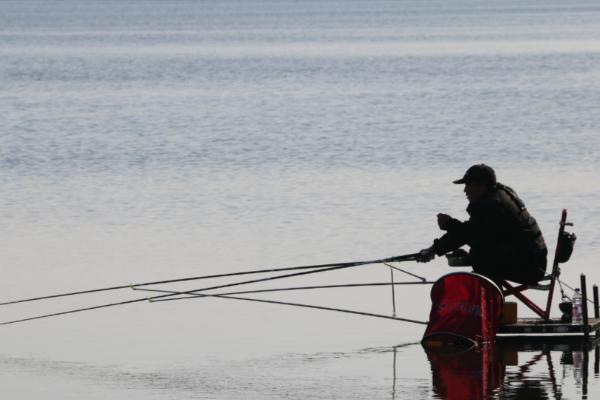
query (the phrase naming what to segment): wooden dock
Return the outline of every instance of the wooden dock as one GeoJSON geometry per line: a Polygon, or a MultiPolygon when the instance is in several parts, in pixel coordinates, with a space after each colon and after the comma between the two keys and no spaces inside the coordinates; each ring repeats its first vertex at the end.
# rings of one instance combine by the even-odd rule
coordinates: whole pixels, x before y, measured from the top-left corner
{"type": "Polygon", "coordinates": [[[538,318],[519,318],[517,322],[513,324],[500,325],[497,334],[498,339],[519,337],[524,338],[536,338],[569,337],[581,340],[586,336],[586,330],[588,334],[588,338],[592,339],[600,335],[600,318],[589,318],[587,325],[575,325],[557,320],[544,321],[538,318]]]}

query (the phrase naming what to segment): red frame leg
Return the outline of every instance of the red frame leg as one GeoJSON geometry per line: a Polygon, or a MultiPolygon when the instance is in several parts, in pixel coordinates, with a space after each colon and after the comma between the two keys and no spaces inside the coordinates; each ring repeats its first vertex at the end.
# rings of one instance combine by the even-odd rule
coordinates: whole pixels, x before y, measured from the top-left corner
{"type": "MultiPolygon", "coordinates": [[[[543,319],[548,321],[550,312],[549,307],[545,310],[542,309],[530,299],[523,294],[522,292],[527,289],[527,285],[522,285],[514,287],[505,280],[502,284],[507,290],[503,291],[505,296],[512,295],[516,297],[524,304],[543,319]]],[[[552,292],[548,294],[552,297],[552,292]]]]}

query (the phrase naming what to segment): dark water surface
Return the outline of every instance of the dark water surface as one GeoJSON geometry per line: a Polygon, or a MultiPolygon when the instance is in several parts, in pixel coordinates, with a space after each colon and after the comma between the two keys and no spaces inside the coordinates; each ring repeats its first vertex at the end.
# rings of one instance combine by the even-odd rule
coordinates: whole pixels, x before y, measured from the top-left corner
{"type": "MultiPolygon", "coordinates": [[[[600,5],[595,1],[173,1],[0,1],[0,293],[3,300],[88,288],[274,266],[371,259],[417,251],[438,235],[434,215],[441,211],[464,219],[466,202],[460,188],[449,183],[476,161],[495,166],[499,180],[517,189],[540,224],[552,251],[561,209],[567,207],[579,238],[573,259],[563,268],[563,280],[575,284],[583,271],[591,283],[600,281],[596,266],[600,251],[600,111],[600,5]]],[[[440,358],[426,354],[420,345],[395,346],[420,341],[423,326],[328,312],[204,298],[186,301],[133,305],[1,327],[0,383],[10,398],[117,399],[412,398],[456,398],[444,386],[457,377],[474,386],[481,373],[439,366],[440,358]]],[[[497,398],[592,399],[600,394],[594,354],[564,347],[459,355],[443,361],[464,360],[494,359],[485,388],[497,398]]],[[[267,294],[264,298],[331,306],[391,315],[390,288],[375,287],[267,294]]],[[[125,290],[0,308],[0,321],[148,295],[125,290]]],[[[389,270],[380,264],[259,285],[251,288],[389,281],[389,270]]],[[[428,286],[401,286],[395,291],[398,316],[425,321],[429,308],[428,286]]],[[[404,264],[407,270],[433,280],[449,270],[440,258],[427,265],[404,264]]],[[[170,290],[205,287],[192,282],[170,290]]]]}

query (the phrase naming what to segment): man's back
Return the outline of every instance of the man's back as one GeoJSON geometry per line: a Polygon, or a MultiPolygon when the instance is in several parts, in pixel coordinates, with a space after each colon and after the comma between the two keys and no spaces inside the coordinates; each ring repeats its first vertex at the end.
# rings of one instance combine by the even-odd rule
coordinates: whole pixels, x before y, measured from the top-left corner
{"type": "Polygon", "coordinates": [[[539,266],[540,259],[546,257],[547,250],[543,236],[535,219],[529,213],[523,203],[512,189],[497,182],[496,188],[478,202],[470,204],[467,210],[471,218],[467,223],[472,225],[471,229],[472,233],[466,243],[471,247],[471,258],[474,266],[485,269],[484,264],[494,263],[492,258],[498,258],[505,261],[528,260],[539,266]]]}

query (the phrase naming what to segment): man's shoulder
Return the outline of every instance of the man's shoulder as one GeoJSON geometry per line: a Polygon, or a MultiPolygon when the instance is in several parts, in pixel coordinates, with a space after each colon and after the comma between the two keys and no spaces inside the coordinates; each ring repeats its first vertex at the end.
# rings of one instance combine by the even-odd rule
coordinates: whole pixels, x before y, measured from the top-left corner
{"type": "Polygon", "coordinates": [[[488,195],[481,199],[478,203],[474,204],[470,204],[467,210],[471,213],[482,213],[497,212],[507,208],[511,207],[512,203],[508,195],[501,190],[495,189],[488,194],[488,195]]]}
{"type": "Polygon", "coordinates": [[[502,212],[508,213],[512,215],[517,215],[520,211],[526,209],[523,203],[517,195],[512,189],[504,187],[495,189],[493,194],[490,200],[493,204],[492,208],[493,206],[504,211],[502,212]]]}
{"type": "Polygon", "coordinates": [[[508,194],[498,188],[493,188],[489,193],[489,194],[482,199],[481,204],[487,206],[494,206],[501,205],[506,203],[510,200],[508,194]]]}
{"type": "Polygon", "coordinates": [[[497,188],[492,191],[492,193],[489,197],[489,201],[492,203],[499,204],[508,204],[512,201],[508,193],[504,190],[502,190],[498,188],[497,188]]]}

